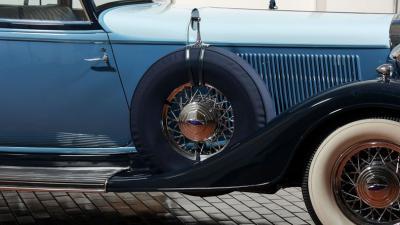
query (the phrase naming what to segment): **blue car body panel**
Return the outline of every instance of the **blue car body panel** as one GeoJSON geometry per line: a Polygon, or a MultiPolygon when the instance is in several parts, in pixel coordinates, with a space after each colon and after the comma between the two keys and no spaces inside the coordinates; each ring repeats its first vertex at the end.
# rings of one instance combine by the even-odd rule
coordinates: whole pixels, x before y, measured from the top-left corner
{"type": "MultiPolygon", "coordinates": [[[[109,71],[95,71],[91,67],[101,67],[103,63],[89,62],[84,60],[102,56],[102,49],[112,56],[112,52],[107,35],[104,31],[87,31],[83,32],[69,31],[43,31],[9,30],[0,30],[0,63],[0,103],[2,107],[0,119],[0,143],[4,146],[31,147],[54,147],[65,148],[74,147],[78,153],[80,148],[99,147],[114,147],[127,146],[130,142],[129,111],[118,73],[109,71]]],[[[111,66],[115,66],[115,62],[111,56],[111,66]]]]}

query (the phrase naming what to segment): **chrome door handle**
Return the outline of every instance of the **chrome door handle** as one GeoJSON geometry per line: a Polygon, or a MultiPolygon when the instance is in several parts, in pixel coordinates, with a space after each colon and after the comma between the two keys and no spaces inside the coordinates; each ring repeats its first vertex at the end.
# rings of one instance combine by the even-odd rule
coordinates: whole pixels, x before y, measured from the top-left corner
{"type": "Polygon", "coordinates": [[[110,59],[109,55],[107,53],[105,48],[102,48],[101,51],[103,53],[103,57],[91,58],[84,59],[85,61],[90,62],[94,62],[96,65],[91,66],[91,69],[95,71],[102,72],[116,72],[116,69],[111,66],[110,59]],[[100,62],[103,62],[105,65],[98,66],[97,64],[100,62]]]}
{"type": "Polygon", "coordinates": [[[98,62],[102,61],[107,65],[109,66],[110,65],[110,61],[109,57],[107,53],[103,53],[105,54],[101,57],[96,58],[92,58],[84,59],[85,61],[90,62],[98,62]]]}

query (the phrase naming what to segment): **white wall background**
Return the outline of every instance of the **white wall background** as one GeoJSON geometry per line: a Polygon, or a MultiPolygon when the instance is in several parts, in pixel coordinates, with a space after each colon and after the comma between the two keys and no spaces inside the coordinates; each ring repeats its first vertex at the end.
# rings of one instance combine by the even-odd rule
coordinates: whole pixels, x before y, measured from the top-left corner
{"type": "Polygon", "coordinates": [[[397,1],[391,0],[321,0],[319,1],[323,4],[320,4],[321,10],[325,9],[329,11],[346,11],[348,10],[358,12],[378,12],[391,13],[395,12],[396,8],[397,1]]]}
{"type": "MultiPolygon", "coordinates": [[[[330,11],[353,12],[368,12],[391,13],[396,12],[398,3],[399,0],[276,0],[279,9],[284,10],[303,10],[312,11],[316,10],[321,11],[330,11]]],[[[221,6],[253,8],[265,8],[269,5],[269,0],[175,0],[177,4],[184,5],[203,6],[207,5],[212,6],[221,6]]],[[[0,0],[0,3],[7,4],[7,3],[22,4],[23,0],[0,0]]],[[[113,1],[114,0],[96,0],[97,2],[102,3],[113,1]]],[[[42,2],[51,3],[56,2],[56,0],[42,0],[42,2]]],[[[39,0],[29,0],[33,3],[39,2],[39,0]]],[[[78,1],[80,0],[73,0],[78,1]]]]}
{"type": "MultiPolygon", "coordinates": [[[[398,0],[276,0],[279,9],[284,10],[296,10],[319,11],[329,11],[352,12],[391,13],[395,12],[398,0]]],[[[177,4],[190,5],[190,4],[199,5],[226,6],[235,7],[258,8],[265,8],[269,5],[269,0],[176,0],[177,4]]]]}

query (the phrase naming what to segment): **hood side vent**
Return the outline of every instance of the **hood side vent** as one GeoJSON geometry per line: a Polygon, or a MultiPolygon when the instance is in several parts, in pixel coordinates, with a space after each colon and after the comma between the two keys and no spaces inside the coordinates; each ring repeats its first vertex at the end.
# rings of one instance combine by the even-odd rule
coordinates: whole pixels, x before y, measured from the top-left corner
{"type": "Polygon", "coordinates": [[[276,112],[279,114],[304,101],[318,94],[334,87],[361,80],[361,76],[360,59],[358,55],[324,55],[302,54],[274,54],[240,53],[238,55],[251,64],[260,75],[267,85],[270,92],[275,102],[276,112]]]}

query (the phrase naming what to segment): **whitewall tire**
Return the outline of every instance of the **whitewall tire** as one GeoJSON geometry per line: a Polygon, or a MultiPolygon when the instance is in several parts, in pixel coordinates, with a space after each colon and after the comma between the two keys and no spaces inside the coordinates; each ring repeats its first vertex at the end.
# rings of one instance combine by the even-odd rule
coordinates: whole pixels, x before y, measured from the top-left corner
{"type": "Polygon", "coordinates": [[[382,224],[392,224],[400,222],[400,206],[399,199],[400,195],[399,162],[396,158],[400,159],[400,123],[393,120],[381,119],[366,119],[350,123],[338,129],[329,135],[317,149],[306,170],[303,188],[303,195],[311,215],[316,223],[321,223],[325,225],[382,224]]]}

